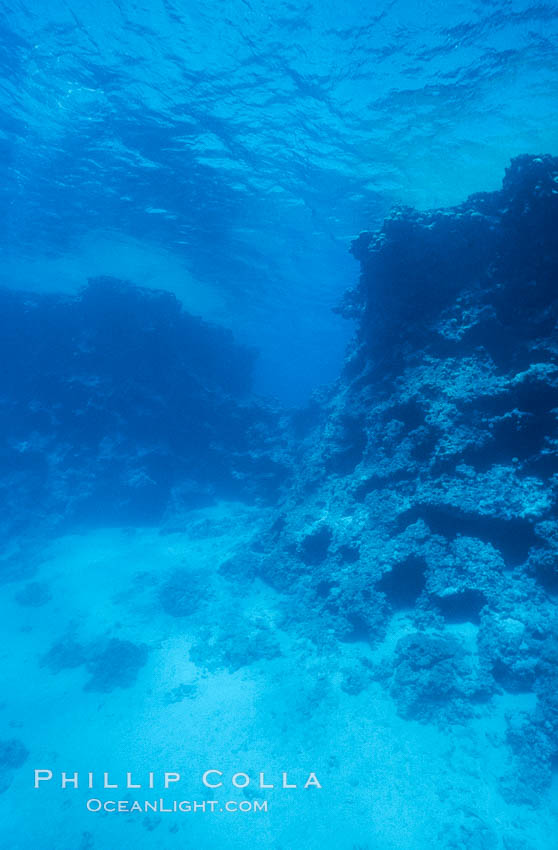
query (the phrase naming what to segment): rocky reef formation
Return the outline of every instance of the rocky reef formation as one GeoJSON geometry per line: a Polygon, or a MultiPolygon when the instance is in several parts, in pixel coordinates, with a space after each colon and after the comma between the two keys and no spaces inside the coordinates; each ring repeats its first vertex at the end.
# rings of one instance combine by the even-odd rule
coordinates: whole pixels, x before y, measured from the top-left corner
{"type": "MultiPolygon", "coordinates": [[[[285,477],[284,452],[280,447],[279,413],[268,405],[249,399],[253,353],[235,343],[230,333],[186,313],[172,294],[140,289],[112,278],[93,279],[77,297],[0,290],[0,399],[3,423],[0,450],[0,469],[4,503],[9,506],[2,519],[6,538],[33,529],[83,523],[162,522],[180,524],[180,510],[210,502],[215,497],[269,500],[285,477]]],[[[7,555],[1,561],[2,575],[8,579],[13,568],[20,576],[24,560],[16,552],[16,563],[7,555]]]]}
{"type": "MultiPolygon", "coordinates": [[[[358,330],[339,382],[299,418],[299,471],[272,524],[243,557],[243,568],[292,594],[295,619],[314,611],[316,633],[331,630],[342,640],[366,640],[379,647],[398,616],[406,618],[405,632],[387,648],[377,670],[404,717],[439,723],[461,722],[499,694],[531,694],[535,708],[524,713],[511,711],[509,718],[510,774],[502,779],[503,792],[515,801],[533,801],[549,783],[558,748],[558,620],[558,523],[556,517],[558,422],[558,159],[522,156],[512,161],[500,191],[475,195],[458,207],[427,212],[396,208],[378,233],[361,233],[351,249],[361,265],[360,284],[346,296],[342,312],[357,320],[358,330]]],[[[232,572],[242,565],[231,563],[222,568],[232,572]]]]}
{"type": "MultiPolygon", "coordinates": [[[[95,280],[77,297],[0,292],[0,382],[3,429],[0,456],[6,511],[1,520],[10,546],[0,557],[2,579],[32,580],[35,553],[14,550],[13,540],[33,541],[33,529],[53,531],[89,524],[156,522],[164,533],[183,532],[189,510],[219,497],[261,504],[250,545],[238,545],[219,566],[219,575],[243,588],[255,577],[286,593],[285,622],[317,642],[364,641],[373,648],[356,669],[341,670],[340,687],[348,694],[362,694],[373,680],[382,683],[402,718],[444,726],[490,717],[496,704],[507,714],[507,772],[501,775],[501,791],[512,803],[536,803],[550,785],[558,754],[558,331],[558,159],[522,156],[511,163],[500,191],[475,195],[456,208],[426,212],[397,208],[377,233],[362,233],[351,248],[361,265],[360,284],[345,297],[342,313],[356,321],[357,331],[338,382],[292,416],[249,396],[251,355],[223,331],[185,313],[173,296],[105,279],[95,280]]],[[[132,685],[149,656],[145,645],[118,638],[79,642],[69,633],[41,659],[53,673],[80,666],[89,674],[86,689],[103,693],[132,685]]],[[[269,624],[228,613],[201,632],[190,659],[208,669],[236,670],[253,662],[278,658],[282,651],[269,624]]],[[[158,584],[157,607],[179,622],[192,616],[212,597],[206,576],[179,567],[158,584]]],[[[496,847],[481,828],[469,823],[457,829],[453,846],[496,847]]],[[[48,603],[49,587],[30,580],[15,598],[21,606],[38,607],[48,603]]],[[[4,761],[9,772],[26,756],[18,745],[8,741],[4,761]]],[[[192,696],[190,686],[168,694],[170,702],[192,696]]]]}

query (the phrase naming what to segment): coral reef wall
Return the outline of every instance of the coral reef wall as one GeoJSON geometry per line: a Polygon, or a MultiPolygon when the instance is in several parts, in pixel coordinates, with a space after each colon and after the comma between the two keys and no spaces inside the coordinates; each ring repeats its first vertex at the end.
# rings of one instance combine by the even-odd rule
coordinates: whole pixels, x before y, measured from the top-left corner
{"type": "Polygon", "coordinates": [[[245,557],[244,567],[293,595],[293,620],[312,617],[314,634],[334,633],[340,640],[364,640],[387,647],[381,663],[347,685],[359,689],[368,676],[382,677],[402,716],[425,722],[455,723],[484,710],[489,717],[491,699],[508,694],[525,694],[526,711],[511,711],[508,720],[511,767],[501,786],[510,799],[532,801],[550,783],[553,760],[558,753],[558,672],[557,668],[558,524],[556,517],[558,386],[558,240],[558,161],[549,156],[516,158],[506,173],[501,192],[474,195],[459,207],[428,212],[396,208],[378,233],[362,233],[351,247],[363,270],[358,287],[347,294],[342,312],[358,320],[358,331],[339,381],[307,414],[296,477],[272,524],[245,557]],[[399,636],[393,624],[405,622],[399,636]]]}
{"type": "Polygon", "coordinates": [[[92,280],[78,296],[43,295],[0,290],[0,357],[4,366],[0,373],[0,400],[3,423],[0,450],[0,468],[7,510],[1,520],[13,531],[79,521],[98,523],[160,521],[168,511],[174,516],[182,509],[210,502],[215,495],[249,499],[271,497],[286,472],[276,453],[272,435],[277,432],[277,413],[269,407],[249,399],[253,353],[235,343],[230,333],[187,314],[172,294],[138,288],[118,280],[103,278],[92,280]]]}

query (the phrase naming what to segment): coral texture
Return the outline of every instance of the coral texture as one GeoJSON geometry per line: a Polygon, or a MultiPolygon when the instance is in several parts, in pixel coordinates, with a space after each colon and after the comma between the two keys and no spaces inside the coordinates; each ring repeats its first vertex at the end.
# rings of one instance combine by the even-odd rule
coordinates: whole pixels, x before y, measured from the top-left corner
{"type": "Polygon", "coordinates": [[[357,332],[340,379],[306,414],[295,480],[267,532],[260,537],[243,566],[299,600],[297,611],[314,611],[322,629],[333,628],[340,639],[381,643],[396,615],[405,615],[413,629],[387,651],[381,674],[402,715],[426,722],[457,722],[499,693],[535,693],[537,707],[525,716],[510,715],[508,739],[515,763],[502,788],[514,800],[532,799],[550,781],[552,761],[558,752],[556,597],[558,590],[558,524],[556,519],[558,387],[557,296],[558,159],[522,156],[512,161],[500,192],[475,195],[456,208],[425,212],[397,208],[377,233],[362,233],[351,246],[362,267],[359,285],[346,295],[342,312],[357,320],[357,332]]]}

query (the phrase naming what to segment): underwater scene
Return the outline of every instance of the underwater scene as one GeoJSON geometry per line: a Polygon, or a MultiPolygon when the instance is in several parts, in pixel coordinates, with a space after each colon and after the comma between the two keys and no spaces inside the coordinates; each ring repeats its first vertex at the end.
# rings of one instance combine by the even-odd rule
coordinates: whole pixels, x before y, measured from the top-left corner
{"type": "Polygon", "coordinates": [[[0,3],[0,198],[4,223],[0,236],[0,657],[0,850],[558,850],[558,5],[537,0],[302,0],[18,0],[0,3]]]}

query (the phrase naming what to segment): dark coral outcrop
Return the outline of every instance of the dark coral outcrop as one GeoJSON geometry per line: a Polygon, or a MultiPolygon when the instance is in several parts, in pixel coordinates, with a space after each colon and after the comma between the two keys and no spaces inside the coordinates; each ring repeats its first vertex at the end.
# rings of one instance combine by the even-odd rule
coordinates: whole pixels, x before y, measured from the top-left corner
{"type": "Polygon", "coordinates": [[[84,686],[84,690],[108,693],[117,688],[128,688],[134,685],[140,670],[148,661],[148,647],[143,644],[135,644],[130,641],[117,638],[104,638],[85,644],[78,643],[70,632],[55,643],[42,659],[42,665],[46,667],[53,673],[59,673],[63,670],[85,667],[90,677],[84,686]]]}
{"type": "Polygon", "coordinates": [[[0,739],[0,794],[5,792],[9,787],[12,781],[15,771],[22,767],[28,759],[29,753],[26,747],[19,739],[14,738],[12,739],[0,739]]]}

